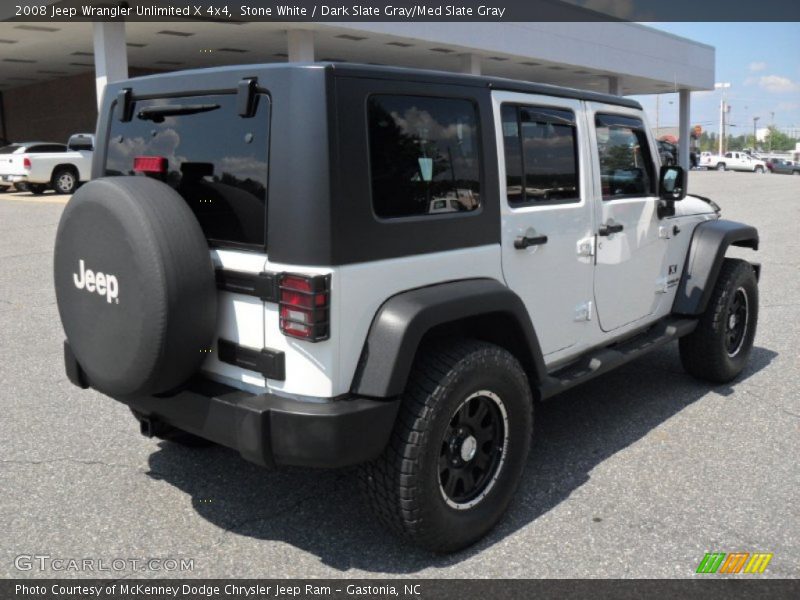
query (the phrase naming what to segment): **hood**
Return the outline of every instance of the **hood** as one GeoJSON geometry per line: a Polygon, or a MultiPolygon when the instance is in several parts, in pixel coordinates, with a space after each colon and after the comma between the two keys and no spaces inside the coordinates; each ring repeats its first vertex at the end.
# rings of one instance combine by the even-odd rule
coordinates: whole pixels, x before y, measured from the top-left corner
{"type": "Polygon", "coordinates": [[[715,214],[719,215],[720,209],[718,205],[708,198],[691,194],[687,194],[685,198],[679,202],[675,202],[675,216],[687,216],[705,214],[715,214]]]}

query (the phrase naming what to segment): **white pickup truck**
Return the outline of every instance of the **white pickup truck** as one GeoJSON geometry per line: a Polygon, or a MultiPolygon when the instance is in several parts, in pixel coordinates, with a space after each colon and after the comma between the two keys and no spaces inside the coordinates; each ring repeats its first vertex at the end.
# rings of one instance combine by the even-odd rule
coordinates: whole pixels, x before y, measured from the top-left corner
{"type": "Polygon", "coordinates": [[[38,195],[50,188],[61,194],[72,194],[79,184],[90,179],[92,156],[94,148],[94,134],[75,134],[70,137],[66,146],[62,144],[39,142],[16,143],[0,149],[0,181],[2,185],[14,185],[19,191],[30,191],[38,195]]]}
{"type": "Polygon", "coordinates": [[[713,154],[706,152],[701,153],[699,166],[724,171],[724,170],[745,171],[753,172],[761,174],[767,171],[766,163],[743,152],[734,151],[725,153],[723,156],[713,154]]]}

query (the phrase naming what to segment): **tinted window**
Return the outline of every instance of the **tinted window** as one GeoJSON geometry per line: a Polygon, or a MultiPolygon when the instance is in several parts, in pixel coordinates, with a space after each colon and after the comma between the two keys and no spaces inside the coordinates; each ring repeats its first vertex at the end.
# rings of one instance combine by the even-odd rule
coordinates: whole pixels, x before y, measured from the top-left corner
{"type": "Polygon", "coordinates": [[[504,139],[507,192],[509,203],[513,205],[547,202],[570,202],[579,200],[579,181],[577,151],[577,136],[574,114],[570,111],[549,108],[504,105],[502,109],[502,123],[504,139]]]}
{"type": "Polygon", "coordinates": [[[86,136],[76,136],[71,137],[68,141],[68,148],[73,151],[93,151],[93,138],[86,136]]]}
{"type": "Polygon", "coordinates": [[[409,96],[374,95],[368,100],[368,123],[373,207],[377,216],[386,218],[471,211],[480,206],[480,153],[477,108],[468,100],[409,96]]]}
{"type": "Polygon", "coordinates": [[[22,147],[21,145],[17,144],[11,144],[0,148],[0,154],[11,154],[21,149],[22,147]]]}
{"type": "Polygon", "coordinates": [[[26,151],[29,153],[51,153],[64,152],[68,149],[65,145],[59,144],[40,144],[29,147],[26,151]]]}
{"type": "Polygon", "coordinates": [[[647,137],[641,120],[622,116],[597,114],[596,119],[596,126],[603,199],[607,200],[616,198],[645,196],[653,193],[654,175],[654,168],[647,137]]]}
{"type": "Polygon", "coordinates": [[[199,97],[137,101],[131,122],[122,122],[113,117],[106,162],[105,175],[134,175],[134,159],[139,156],[162,157],[167,161],[167,172],[163,174],[148,174],[163,180],[178,191],[197,217],[208,239],[215,244],[255,246],[261,248],[265,245],[269,104],[267,96],[259,96],[256,115],[252,118],[242,118],[236,113],[236,95],[211,95],[199,97]]]}

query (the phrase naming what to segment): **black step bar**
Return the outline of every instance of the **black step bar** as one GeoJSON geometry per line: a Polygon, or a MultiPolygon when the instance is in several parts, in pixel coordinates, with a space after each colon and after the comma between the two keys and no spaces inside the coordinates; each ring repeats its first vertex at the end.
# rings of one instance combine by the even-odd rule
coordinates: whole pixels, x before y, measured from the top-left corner
{"type": "Polygon", "coordinates": [[[614,346],[591,351],[572,363],[552,373],[543,383],[540,389],[542,399],[548,399],[563,391],[608,372],[649,352],[692,332],[697,327],[698,319],[668,317],[644,332],[614,346]]]}

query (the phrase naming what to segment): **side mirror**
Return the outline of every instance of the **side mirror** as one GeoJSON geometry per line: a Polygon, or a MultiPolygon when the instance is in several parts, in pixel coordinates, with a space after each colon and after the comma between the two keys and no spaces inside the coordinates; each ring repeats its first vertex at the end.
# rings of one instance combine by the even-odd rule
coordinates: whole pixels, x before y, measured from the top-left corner
{"type": "Polygon", "coordinates": [[[659,184],[659,197],[663,200],[672,202],[682,200],[686,195],[686,180],[685,173],[682,167],[678,166],[662,166],[660,171],[659,184]]]}

